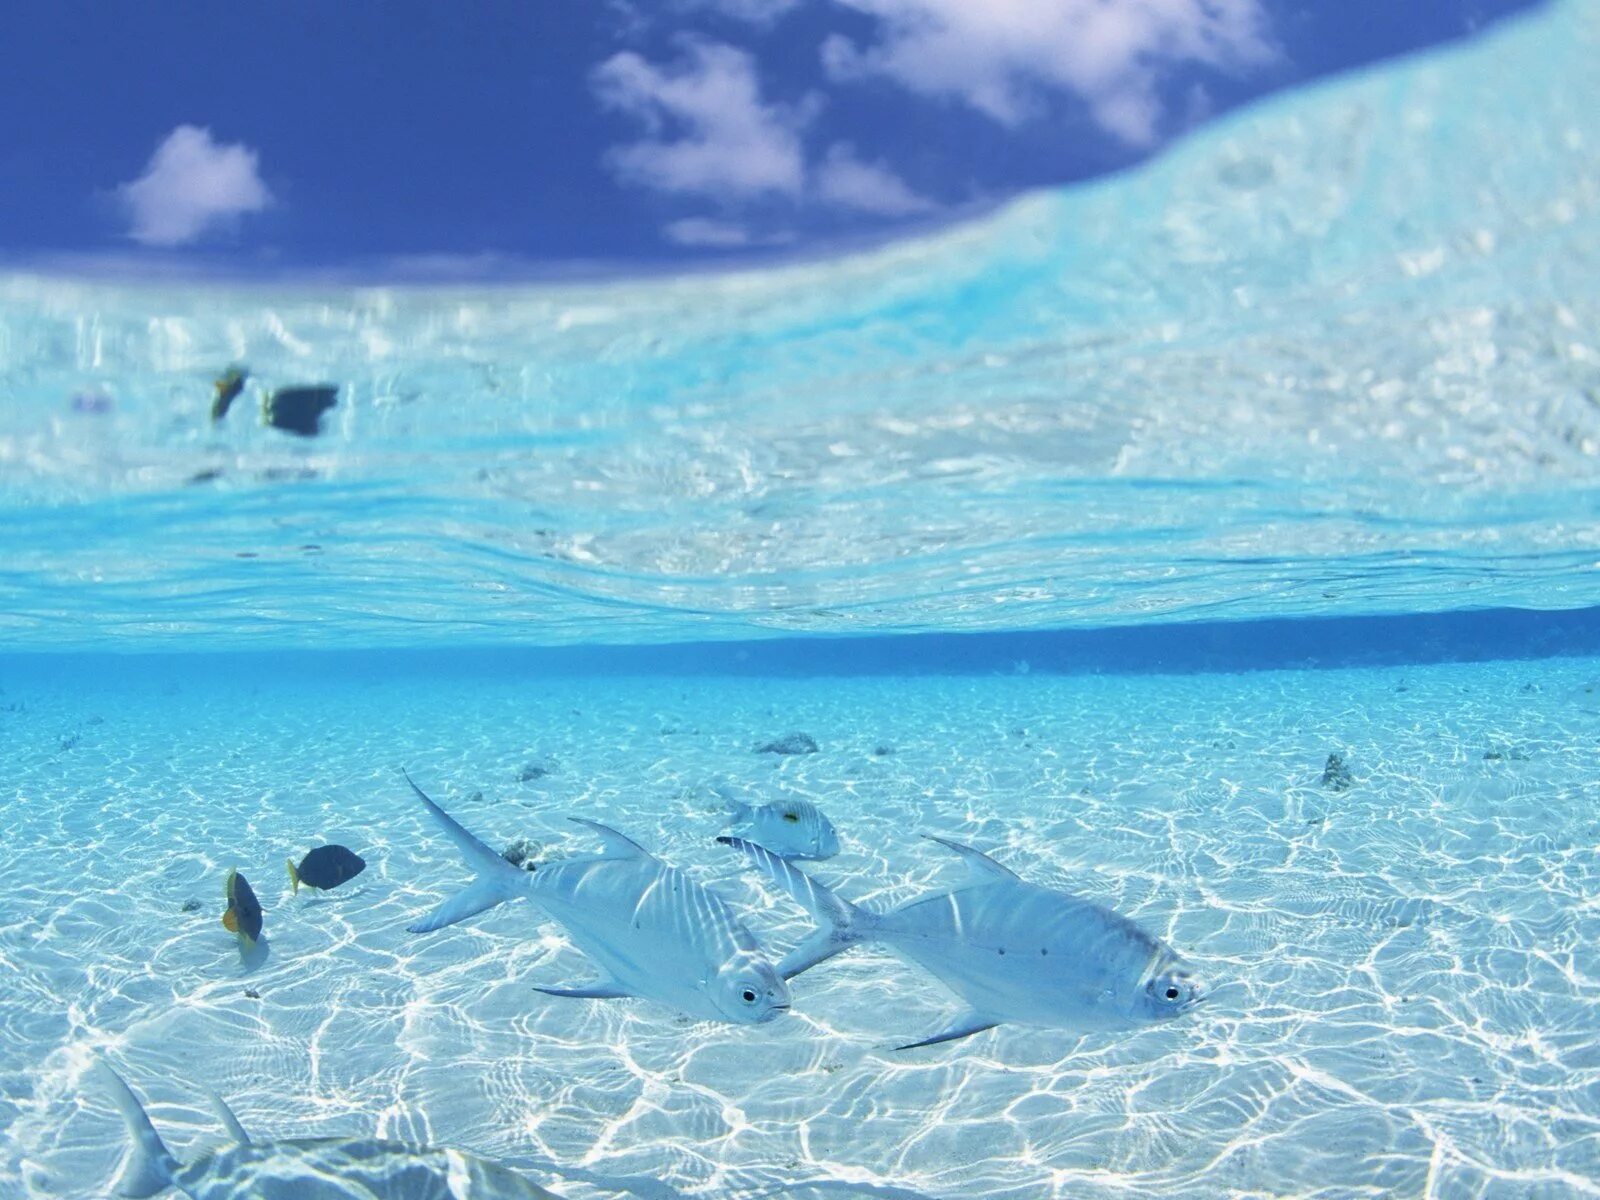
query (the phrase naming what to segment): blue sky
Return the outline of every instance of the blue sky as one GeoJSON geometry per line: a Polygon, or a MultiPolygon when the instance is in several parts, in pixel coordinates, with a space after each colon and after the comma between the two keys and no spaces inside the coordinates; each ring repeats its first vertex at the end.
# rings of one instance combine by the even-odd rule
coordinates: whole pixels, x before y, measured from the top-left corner
{"type": "Polygon", "coordinates": [[[552,0],[484,4],[279,2],[109,4],[58,0],[0,8],[0,262],[160,269],[184,262],[246,273],[307,271],[464,275],[705,264],[738,255],[805,252],[962,215],[1026,189],[1083,179],[1135,163],[1195,126],[1263,94],[1470,33],[1530,5],[1526,0],[755,0],[552,0]]]}

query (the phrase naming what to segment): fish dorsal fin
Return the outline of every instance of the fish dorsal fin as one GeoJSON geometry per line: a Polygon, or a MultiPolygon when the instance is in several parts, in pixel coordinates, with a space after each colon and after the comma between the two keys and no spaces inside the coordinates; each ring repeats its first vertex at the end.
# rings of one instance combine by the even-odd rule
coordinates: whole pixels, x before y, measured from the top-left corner
{"type": "Polygon", "coordinates": [[[975,884],[1019,880],[1019,876],[988,856],[970,846],[936,835],[928,834],[923,836],[944,846],[959,855],[969,870],[969,882],[975,884]]]}
{"type": "Polygon", "coordinates": [[[214,1092],[207,1092],[213,1108],[224,1127],[229,1138],[237,1145],[251,1145],[252,1140],[235,1115],[220,1095],[214,1092]]]}
{"type": "Polygon", "coordinates": [[[623,858],[642,857],[653,860],[655,856],[632,839],[610,827],[585,818],[571,817],[571,821],[589,828],[602,838],[607,857],[623,858]]]}

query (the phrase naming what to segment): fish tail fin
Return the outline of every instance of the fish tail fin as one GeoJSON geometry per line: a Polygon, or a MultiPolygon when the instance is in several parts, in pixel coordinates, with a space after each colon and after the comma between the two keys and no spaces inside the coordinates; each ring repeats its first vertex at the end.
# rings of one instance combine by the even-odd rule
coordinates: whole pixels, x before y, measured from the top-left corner
{"type": "Polygon", "coordinates": [[[213,1091],[208,1091],[208,1096],[215,1112],[233,1143],[240,1145],[252,1145],[252,1140],[234,1113],[220,1095],[213,1091]]]}
{"type": "Polygon", "coordinates": [[[411,787],[441,830],[455,845],[469,867],[477,876],[473,883],[437,907],[420,921],[408,927],[408,932],[425,933],[456,923],[524,894],[530,875],[514,866],[458,823],[424,793],[406,773],[402,772],[411,787]]]}
{"type": "Polygon", "coordinates": [[[842,898],[791,864],[765,848],[743,839],[727,836],[716,839],[747,854],[776,882],[816,919],[821,927],[776,965],[779,975],[788,979],[858,943],[870,939],[876,932],[878,921],[876,916],[842,898]]]}
{"type": "Polygon", "coordinates": [[[297,896],[300,883],[300,878],[298,872],[292,859],[286,859],[286,865],[288,874],[292,887],[292,894],[297,896]]]}
{"type": "Polygon", "coordinates": [[[117,1195],[135,1200],[157,1195],[171,1187],[180,1165],[167,1148],[152,1124],[141,1102],[119,1075],[102,1060],[97,1064],[102,1083],[123,1119],[128,1131],[130,1148],[122,1169],[112,1186],[117,1195]]]}

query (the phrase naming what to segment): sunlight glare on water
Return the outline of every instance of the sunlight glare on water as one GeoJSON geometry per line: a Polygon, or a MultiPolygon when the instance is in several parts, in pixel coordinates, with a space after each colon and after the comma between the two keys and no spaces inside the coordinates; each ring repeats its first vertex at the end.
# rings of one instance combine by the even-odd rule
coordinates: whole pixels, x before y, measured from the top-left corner
{"type": "Polygon", "coordinates": [[[1573,2],[1461,47],[1291,95],[1209,128],[1143,170],[1099,184],[1027,197],[974,224],[854,257],[756,272],[665,280],[465,289],[0,280],[0,497],[7,534],[0,621],[13,644],[209,644],[472,642],[669,641],[798,632],[894,632],[1594,603],[1600,425],[1600,167],[1600,26],[1592,6],[1573,2]],[[260,390],[326,380],[341,388],[324,436],[310,441],[255,425],[260,390]],[[211,427],[211,380],[236,361],[252,376],[233,414],[211,427]]]}
{"type": "MultiPolygon", "coordinates": [[[[1022,199],[976,222],[839,260],[675,279],[448,287],[0,278],[0,1199],[102,1200],[126,1145],[93,1061],[124,1071],[179,1160],[204,1163],[221,1130],[205,1090],[224,1095],[275,1162],[311,1138],[384,1139],[468,1150],[572,1199],[1126,1200],[1130,1197],[1513,1200],[1600,1196],[1600,573],[1600,4],[1570,2],[1442,52],[1296,93],[1216,125],[1126,177],[1022,199]],[[815,804],[837,828],[843,852],[804,870],[873,914],[962,883],[949,838],[980,848],[1023,879],[1105,905],[1171,945],[1211,987],[1202,1005],[1124,1032],[1007,1020],[962,1041],[898,1052],[961,1017],[955,990],[882,946],[858,946],[795,977],[760,1025],[699,1021],[660,997],[559,998],[534,989],[604,986],[579,934],[520,899],[420,935],[406,929],[471,880],[459,846],[409,793],[404,768],[489,845],[487,874],[595,853],[609,824],[721,897],[774,962],[808,937],[814,922],[727,845],[729,797],[815,804]],[[339,388],[318,437],[260,425],[264,394],[317,382],[339,388]],[[289,882],[299,855],[331,841],[368,864],[337,891],[289,882]],[[265,942],[247,959],[221,923],[230,868],[250,879],[265,942]],[[232,363],[251,375],[231,414],[211,423],[212,382],[232,363]]],[[[688,929],[716,906],[685,900],[647,966],[682,968],[688,929]]],[[[1092,1006],[1067,954],[1005,967],[1092,1006]]],[[[1008,954],[968,938],[981,982],[1008,954]]]]}

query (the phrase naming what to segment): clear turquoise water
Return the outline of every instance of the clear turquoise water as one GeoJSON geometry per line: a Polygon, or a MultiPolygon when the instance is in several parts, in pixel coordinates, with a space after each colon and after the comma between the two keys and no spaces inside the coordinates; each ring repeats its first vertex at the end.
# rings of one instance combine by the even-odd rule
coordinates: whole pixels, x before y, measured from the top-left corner
{"type": "Polygon", "coordinates": [[[848,259],[718,277],[468,290],[0,279],[0,1197],[104,1196],[122,1134],[84,1072],[98,1051],[134,1081],[182,1156],[214,1138],[205,1086],[273,1137],[378,1133],[459,1146],[529,1172],[566,1196],[725,1196],[833,1194],[802,1179],[873,1194],[947,1197],[1292,1196],[1562,1197],[1600,1192],[1600,823],[1600,484],[1600,9],[1572,2],[1461,48],[1291,96],[1203,133],[1135,175],[1021,201],[976,224],[848,259]],[[841,829],[845,853],[813,870],[853,899],[886,906],[958,877],[922,831],[980,844],[1027,878],[1073,889],[1140,919],[1221,983],[1194,1019],[1122,1036],[1011,1028],[908,1056],[884,1048],[937,1027],[954,1006],[937,981],[885,954],[858,950],[796,980],[794,1014],[755,1030],[691,1022],[653,1003],[558,1001],[531,990],[589,978],[584,958],[523,904],[422,939],[403,929],[465,877],[404,793],[403,764],[495,846],[526,836],[554,854],[593,848],[567,815],[614,823],[739,904],[764,944],[787,950],[805,922],[711,839],[725,827],[711,785],[815,800],[841,829]],[[249,365],[253,389],[327,378],[342,390],[323,437],[301,441],[255,424],[256,390],[213,428],[209,380],[230,361],[249,365]],[[373,865],[347,892],[290,897],[280,863],[323,837],[354,845],[373,865]],[[266,907],[270,958],[249,972],[216,920],[227,867],[250,874],[266,907]],[[801,729],[820,752],[779,759],[753,747],[801,729]],[[1353,767],[1347,792],[1320,781],[1330,751],[1353,767]]]}

